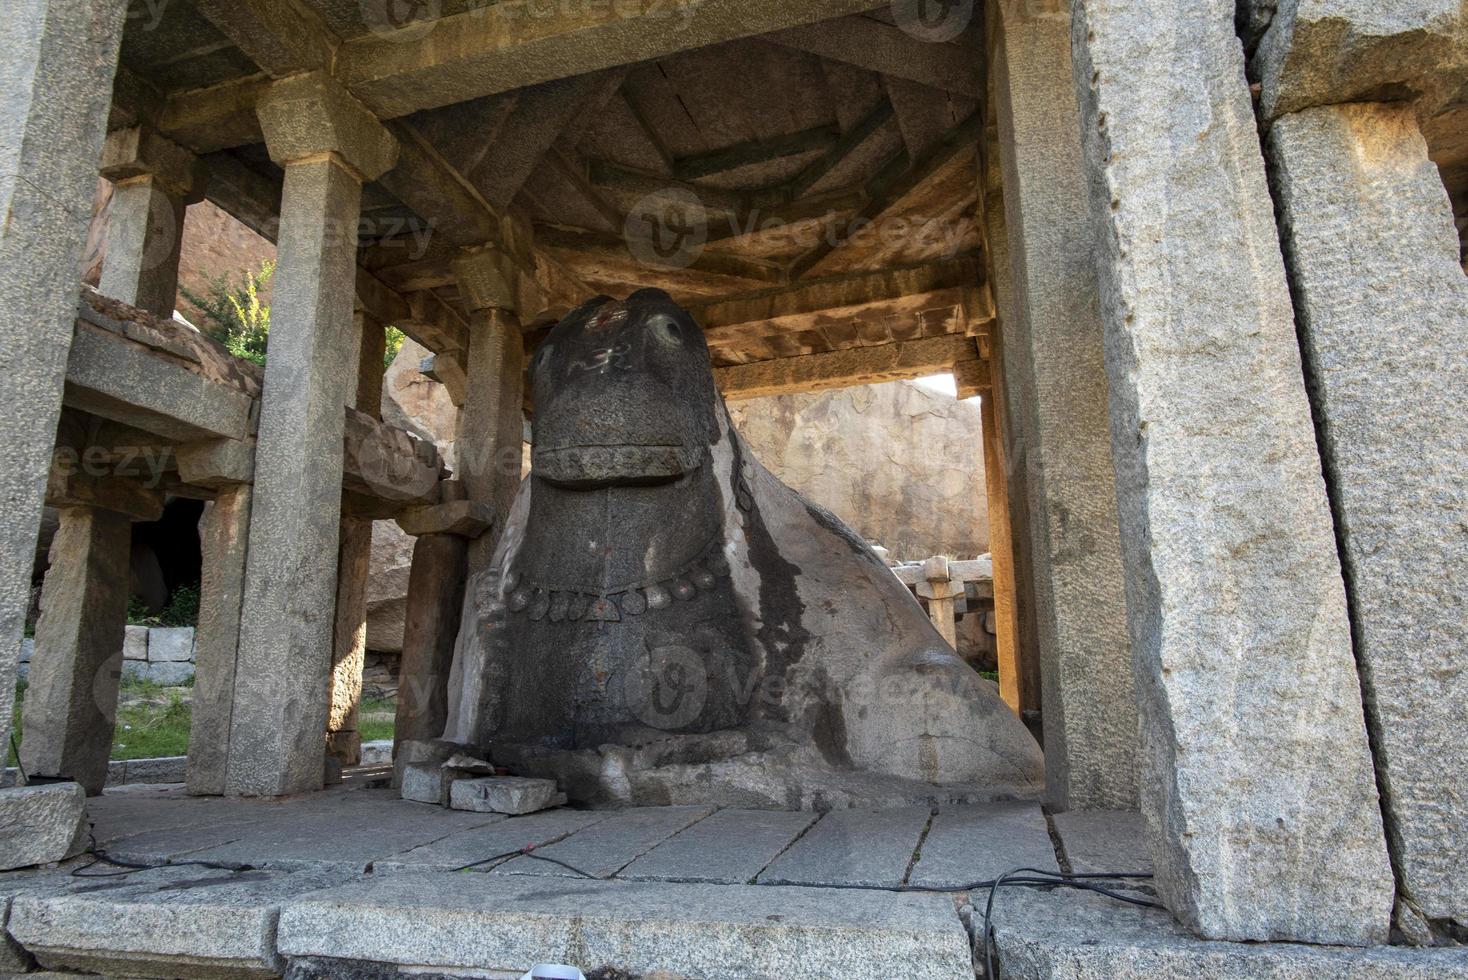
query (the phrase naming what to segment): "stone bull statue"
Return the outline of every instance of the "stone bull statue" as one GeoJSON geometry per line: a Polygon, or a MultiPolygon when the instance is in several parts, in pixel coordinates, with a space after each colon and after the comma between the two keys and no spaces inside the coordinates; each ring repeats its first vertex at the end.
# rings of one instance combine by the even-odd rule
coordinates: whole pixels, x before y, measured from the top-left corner
{"type": "Polygon", "coordinates": [[[536,409],[532,472],[520,488],[490,566],[470,579],[451,677],[445,739],[489,755],[520,773],[558,778],[572,799],[598,803],[717,803],[798,808],[982,799],[1032,793],[1044,774],[1040,748],[996,692],[945,644],[913,597],[860,537],[833,515],[798,495],[760,465],[735,430],[713,380],[702,329],[661,290],[643,289],[621,302],[598,296],[566,316],[537,350],[530,367],[536,409]]]}

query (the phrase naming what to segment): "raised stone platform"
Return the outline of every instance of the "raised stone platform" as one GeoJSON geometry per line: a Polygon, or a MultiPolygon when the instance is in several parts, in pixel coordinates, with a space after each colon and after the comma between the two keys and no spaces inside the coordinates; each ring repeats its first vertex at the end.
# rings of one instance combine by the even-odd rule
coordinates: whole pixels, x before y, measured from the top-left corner
{"type": "MultiPolygon", "coordinates": [[[[1110,861],[1142,860],[1135,814],[1048,818],[1028,802],[816,814],[693,806],[592,810],[560,808],[521,817],[455,811],[403,801],[384,788],[350,786],[280,801],[187,797],[179,787],[135,786],[87,801],[97,847],[119,861],[156,866],[119,876],[82,878],[128,870],[78,859],[59,868],[0,875],[0,976],[30,968],[140,977],[390,978],[411,975],[517,978],[537,962],[571,963],[593,977],[766,978],[896,977],[971,980],[983,970],[972,954],[987,890],[966,887],[1022,866],[1057,870],[1072,861],[1113,871],[1110,861]],[[526,857],[525,848],[562,864],[526,857]]],[[[1006,888],[995,902],[996,954],[1006,977],[1238,976],[1468,977],[1468,950],[1371,950],[1197,942],[1164,913],[1128,907],[1097,896],[1006,888]]]]}

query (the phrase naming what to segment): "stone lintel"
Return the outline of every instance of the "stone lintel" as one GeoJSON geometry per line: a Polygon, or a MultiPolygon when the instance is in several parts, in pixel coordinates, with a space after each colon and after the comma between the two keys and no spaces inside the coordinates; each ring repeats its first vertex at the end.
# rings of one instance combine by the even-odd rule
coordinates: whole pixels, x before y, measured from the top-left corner
{"type": "Polygon", "coordinates": [[[220,439],[180,445],[174,451],[180,478],[187,484],[210,488],[251,483],[254,477],[255,439],[246,440],[220,439]]]}
{"type": "Polygon", "coordinates": [[[516,310],[516,268],[510,254],[492,245],[466,251],[453,261],[453,271],[471,309],[476,310],[495,309],[516,310]]]}
{"type": "Polygon", "coordinates": [[[434,505],[411,507],[398,516],[397,523],[404,532],[414,537],[431,534],[450,534],[469,539],[477,538],[493,525],[493,508],[481,502],[469,500],[462,500],[434,505]]]}
{"type": "Polygon", "coordinates": [[[114,512],[137,521],[156,521],[162,516],[164,501],[162,490],[144,487],[138,480],[120,476],[99,476],[86,473],[73,467],[53,462],[46,489],[46,504],[55,507],[91,507],[114,512]]]}
{"type": "Polygon", "coordinates": [[[270,87],[257,105],[257,112],[271,159],[282,166],[326,154],[334,154],[347,164],[364,183],[378,178],[394,166],[398,155],[397,141],[370,111],[325,72],[318,71],[281,80],[270,87]]]}
{"type": "Polygon", "coordinates": [[[144,126],[136,126],[109,133],[105,142],[99,170],[102,176],[115,184],[143,177],[152,177],[170,196],[192,203],[202,199],[207,182],[207,169],[201,160],[190,151],[144,126]]]}
{"type": "Polygon", "coordinates": [[[1417,0],[1413,2],[1383,2],[1376,0],[1257,0],[1250,0],[1251,20],[1256,27],[1269,20],[1251,65],[1261,84],[1261,109],[1266,120],[1313,106],[1361,101],[1392,101],[1407,97],[1418,101],[1429,114],[1459,95],[1468,67],[1468,10],[1457,0],[1417,0]]]}

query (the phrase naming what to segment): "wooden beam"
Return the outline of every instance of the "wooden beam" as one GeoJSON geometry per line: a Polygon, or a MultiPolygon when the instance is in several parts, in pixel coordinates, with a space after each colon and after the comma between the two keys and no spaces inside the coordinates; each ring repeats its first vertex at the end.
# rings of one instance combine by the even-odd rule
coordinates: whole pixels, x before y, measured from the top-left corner
{"type": "Polygon", "coordinates": [[[699,276],[701,286],[721,286],[726,289],[747,288],[749,283],[778,283],[783,281],[783,270],[775,263],[751,257],[706,251],[693,256],[686,266],[670,267],[645,262],[638,256],[655,254],[649,251],[634,250],[633,246],[639,244],[620,237],[572,230],[550,225],[537,225],[535,229],[537,244],[554,251],[573,265],[592,264],[604,275],[608,273],[627,275],[629,283],[641,276],[699,276]]]}
{"type": "Polygon", "coordinates": [[[478,5],[475,9],[440,19],[430,25],[416,22],[394,35],[368,33],[345,42],[337,52],[336,74],[346,87],[383,118],[393,118],[457,102],[594,71],[671,55],[682,51],[862,12],[886,5],[867,0],[704,0],[699,3],[653,3],[637,5],[641,13],[630,12],[627,4],[608,3],[527,5],[507,3],[478,5]]]}
{"type": "Polygon", "coordinates": [[[823,125],[795,133],[764,140],[751,140],[710,152],[682,158],[674,161],[673,174],[677,180],[690,181],[788,157],[828,150],[842,138],[836,125],[823,125]]]}
{"type": "Polygon", "coordinates": [[[984,95],[983,60],[982,51],[960,43],[931,43],[915,37],[898,28],[864,16],[853,16],[770,33],[765,40],[883,74],[906,79],[982,101],[984,95]]]}
{"type": "Polygon", "coordinates": [[[256,112],[256,104],[272,81],[264,75],[254,75],[199,89],[171,95],[166,100],[158,120],[158,129],[162,134],[199,155],[209,154],[221,150],[263,142],[264,138],[256,112]]]}
{"type": "MultiPolygon", "coordinates": [[[[882,215],[976,141],[980,132],[980,114],[976,112],[938,142],[926,158],[911,164],[905,149],[893,157],[865,186],[866,202],[849,222],[851,228],[865,227],[880,220],[882,215]]],[[[841,245],[841,241],[825,235],[819,243],[793,262],[789,271],[791,280],[802,278],[841,245]]]]}
{"type": "Polygon", "coordinates": [[[293,0],[194,0],[198,11],[261,69],[276,78],[292,74],[329,67],[339,40],[314,9],[293,0]]]}
{"type": "Polygon", "coordinates": [[[816,184],[890,120],[893,115],[893,108],[890,102],[884,100],[839,139],[819,158],[811,163],[791,181],[790,190],[793,199],[800,199],[816,184]]]}
{"type": "Polygon", "coordinates": [[[952,370],[955,363],[976,358],[977,352],[970,337],[951,335],[762,361],[714,369],[715,381],[725,398],[732,400],[788,393],[816,391],[914,378],[952,370]]]}
{"type": "Polygon", "coordinates": [[[984,274],[981,256],[965,255],[943,262],[807,281],[786,287],[731,297],[692,307],[690,312],[706,331],[753,321],[763,321],[848,307],[943,289],[979,285],[984,274]]]}

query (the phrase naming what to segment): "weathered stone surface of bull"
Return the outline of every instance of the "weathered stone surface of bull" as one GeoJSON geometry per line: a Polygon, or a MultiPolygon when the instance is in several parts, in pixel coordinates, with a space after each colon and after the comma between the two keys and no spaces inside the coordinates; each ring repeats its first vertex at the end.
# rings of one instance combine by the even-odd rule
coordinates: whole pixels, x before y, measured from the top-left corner
{"type": "Polygon", "coordinates": [[[795,808],[979,798],[1036,790],[1043,766],[1038,747],[996,691],[944,645],[918,604],[857,534],[779,482],[749,454],[715,389],[701,329],[660,290],[640,290],[622,303],[600,296],[569,314],[543,342],[530,367],[536,409],[532,474],[522,484],[491,565],[470,578],[449,690],[448,740],[485,751],[518,773],[556,777],[574,800],[627,803],[719,802],[795,808]]]}

